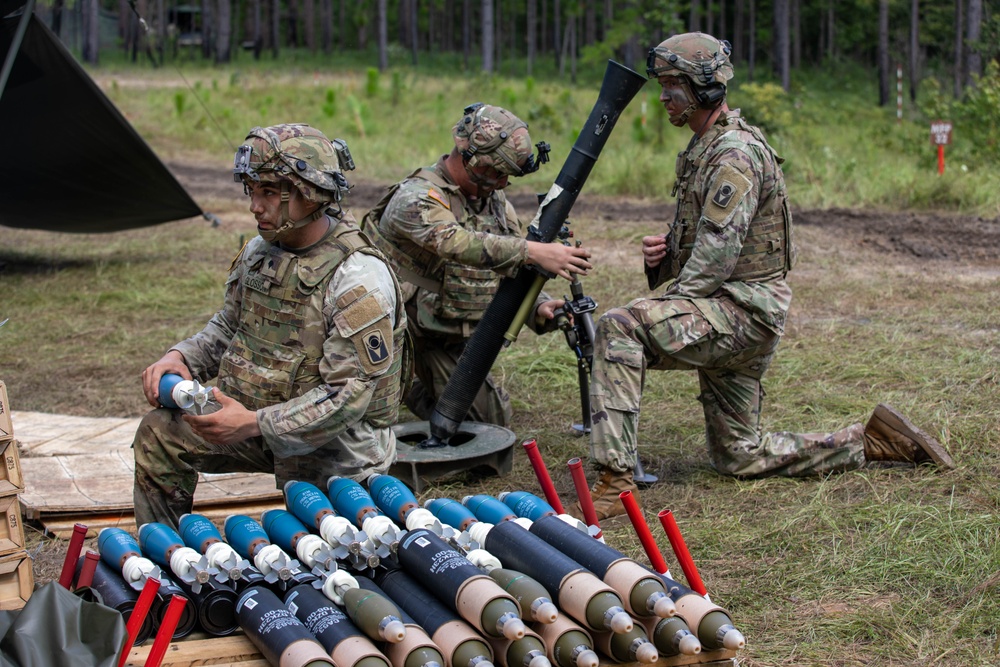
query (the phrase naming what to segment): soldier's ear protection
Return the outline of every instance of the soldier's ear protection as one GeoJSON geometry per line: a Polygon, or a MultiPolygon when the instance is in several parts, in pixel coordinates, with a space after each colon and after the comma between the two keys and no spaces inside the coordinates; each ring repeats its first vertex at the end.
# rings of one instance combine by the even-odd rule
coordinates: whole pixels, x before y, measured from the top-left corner
{"type": "Polygon", "coordinates": [[[725,85],[717,82],[713,82],[704,87],[693,87],[696,99],[700,106],[704,108],[714,108],[726,96],[726,89],[725,85]]]}

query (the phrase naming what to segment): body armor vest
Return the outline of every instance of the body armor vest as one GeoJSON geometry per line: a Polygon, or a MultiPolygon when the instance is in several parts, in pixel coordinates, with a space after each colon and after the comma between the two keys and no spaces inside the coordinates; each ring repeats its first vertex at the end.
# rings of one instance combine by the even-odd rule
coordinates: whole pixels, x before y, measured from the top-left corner
{"type": "MultiPolygon", "coordinates": [[[[364,218],[363,228],[371,237],[374,245],[389,258],[401,279],[438,295],[436,315],[442,319],[475,322],[480,320],[498,287],[501,278],[493,269],[475,267],[445,260],[405,238],[398,238],[390,227],[390,222],[382,222],[383,212],[401,185],[397,184],[391,188],[364,218]]],[[[468,231],[504,235],[509,232],[506,216],[506,200],[501,192],[491,193],[482,213],[477,214],[469,211],[457,185],[449,183],[437,170],[441,167],[437,166],[419,169],[408,177],[423,179],[441,190],[460,225],[468,231]]]]}
{"type": "MultiPolygon", "coordinates": [[[[219,389],[253,411],[300,396],[322,384],[319,367],[323,354],[323,345],[329,334],[323,315],[325,293],[335,271],[351,253],[362,252],[384,259],[360,231],[353,219],[345,217],[338,221],[332,233],[300,256],[274,245],[260,243],[243,251],[249,254],[239,260],[244,266],[241,277],[243,285],[239,327],[220,363],[218,378],[219,389]]],[[[392,339],[393,359],[388,370],[377,378],[374,394],[363,419],[378,427],[387,427],[395,422],[402,393],[401,378],[404,364],[409,362],[402,297],[393,277],[396,293],[396,313],[392,339]]]]}
{"type": "Polygon", "coordinates": [[[793,255],[790,212],[788,208],[787,193],[778,165],[782,162],[757,129],[738,117],[730,117],[728,125],[715,123],[694,147],[680,154],[676,166],[676,180],[673,194],[678,194],[676,217],[667,238],[669,270],[668,278],[676,279],[691,256],[704,203],[700,201],[701,188],[695,186],[707,165],[710,153],[714,155],[733,147],[742,148],[747,144],[735,134],[739,130],[749,133],[764,147],[770,160],[764,164],[764,186],[759,193],[758,207],[750,223],[739,258],[728,281],[755,282],[784,276],[792,267],[793,255]]]}

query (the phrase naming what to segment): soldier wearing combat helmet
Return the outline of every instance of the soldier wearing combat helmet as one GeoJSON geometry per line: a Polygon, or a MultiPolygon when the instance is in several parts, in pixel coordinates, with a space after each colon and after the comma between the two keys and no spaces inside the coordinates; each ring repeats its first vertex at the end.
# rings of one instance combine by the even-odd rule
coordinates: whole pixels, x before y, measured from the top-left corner
{"type": "Polygon", "coordinates": [[[355,168],[346,145],[305,124],[285,124],[252,129],[235,155],[234,178],[243,184],[259,234],[245,245],[231,265],[223,305],[200,332],[179,343],[143,372],[143,391],[154,409],[143,418],[134,439],[135,475],[134,500],[137,526],[152,520],[176,526],[180,515],[190,511],[199,472],[274,472],[279,488],[288,480],[309,481],[322,487],[332,474],[362,481],[375,472],[385,472],[395,459],[396,445],[390,426],[396,420],[403,374],[407,372],[403,300],[392,272],[341,203],[349,187],[343,171],[355,168]],[[158,386],[165,372],[204,382],[216,378],[214,396],[221,408],[208,414],[192,415],[161,407],[158,386]]]}
{"type": "Polygon", "coordinates": [[[642,252],[649,289],[668,285],[661,298],[638,298],[603,315],[598,322],[592,373],[591,398],[592,413],[591,456],[600,473],[591,493],[599,519],[625,512],[618,494],[637,488],[632,474],[636,463],[642,382],[646,370],[692,370],[698,373],[710,461],[720,473],[742,478],[813,475],[856,468],[871,460],[953,465],[944,448],[891,407],[880,403],[865,426],[858,423],[831,434],[761,433],[760,418],[764,393],[761,382],[782,337],[792,292],[785,278],[793,263],[792,223],[780,159],[760,131],[727,106],[727,86],[733,75],[729,43],[700,32],[671,37],[649,51],[647,74],[661,85],[660,99],[673,125],[690,129],[693,134],[686,150],[678,156],[672,196],[677,196],[676,214],[666,233],[643,237],[642,252]]]}
{"type": "MultiPolygon", "coordinates": [[[[476,103],[467,107],[452,130],[453,148],[434,165],[419,169],[392,187],[364,219],[363,228],[389,260],[403,284],[410,331],[415,342],[415,381],[405,400],[412,413],[427,420],[502,277],[512,275],[527,263],[568,279],[589,269],[588,251],[555,243],[535,243],[522,238],[521,222],[503,192],[510,179],[532,173],[544,161],[548,146],[540,141],[536,158],[526,123],[504,108],[476,103]]],[[[511,416],[510,399],[489,377],[470,408],[468,419],[507,426],[511,416]]],[[[543,331],[562,301],[542,296],[536,306],[537,317],[529,318],[529,326],[543,331]]]]}

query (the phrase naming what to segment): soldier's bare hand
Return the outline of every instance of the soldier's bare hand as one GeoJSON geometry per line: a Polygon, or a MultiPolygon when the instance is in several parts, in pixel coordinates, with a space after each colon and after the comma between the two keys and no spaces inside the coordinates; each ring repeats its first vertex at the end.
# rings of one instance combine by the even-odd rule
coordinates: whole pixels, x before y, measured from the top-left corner
{"type": "Polygon", "coordinates": [[[193,379],[182,354],[174,350],[170,350],[161,359],[147,367],[142,373],[143,391],[150,405],[154,407],[160,407],[158,392],[159,383],[162,376],[168,373],[174,373],[188,380],[193,379]]]}
{"type": "Polygon", "coordinates": [[[555,311],[565,305],[565,301],[561,299],[555,299],[540,303],[536,310],[536,314],[548,320],[554,319],[555,311]]]}
{"type": "Polygon", "coordinates": [[[236,400],[227,396],[217,388],[213,388],[213,396],[223,407],[212,414],[199,416],[193,415],[184,415],[183,419],[188,423],[196,434],[212,444],[221,445],[230,445],[260,435],[260,431],[256,418],[256,412],[249,410],[236,400]]]}
{"type": "Polygon", "coordinates": [[[666,235],[645,236],[642,240],[642,250],[645,264],[650,268],[656,268],[666,256],[667,252],[666,235]]]}
{"type": "Polygon", "coordinates": [[[549,272],[560,276],[568,280],[572,280],[572,274],[586,275],[592,265],[587,261],[592,254],[586,248],[564,245],[560,243],[545,243],[528,241],[528,263],[536,265],[549,272]]]}

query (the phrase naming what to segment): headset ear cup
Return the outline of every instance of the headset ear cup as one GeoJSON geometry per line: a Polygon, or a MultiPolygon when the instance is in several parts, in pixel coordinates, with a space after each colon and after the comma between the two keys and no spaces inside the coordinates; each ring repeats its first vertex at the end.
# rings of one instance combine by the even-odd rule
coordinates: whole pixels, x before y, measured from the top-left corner
{"type": "Polygon", "coordinates": [[[699,88],[695,90],[696,97],[700,106],[704,108],[711,108],[715,106],[725,97],[726,89],[724,85],[716,82],[703,88],[699,88]]]}

